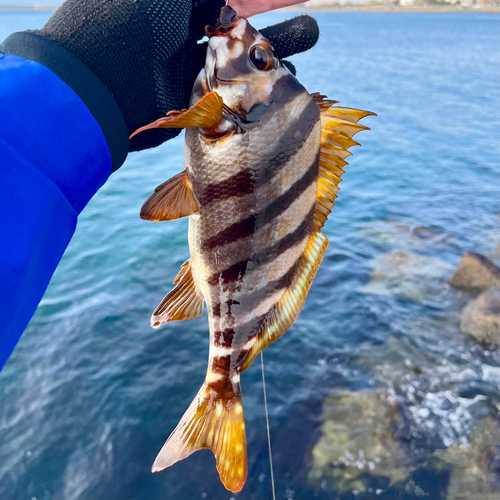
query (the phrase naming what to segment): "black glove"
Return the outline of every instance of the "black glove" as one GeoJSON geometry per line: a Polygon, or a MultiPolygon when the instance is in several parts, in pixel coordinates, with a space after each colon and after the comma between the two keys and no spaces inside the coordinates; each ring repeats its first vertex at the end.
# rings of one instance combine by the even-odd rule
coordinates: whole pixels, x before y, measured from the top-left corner
{"type": "MultiPolygon", "coordinates": [[[[206,47],[196,42],[204,36],[204,25],[215,23],[225,2],[221,0],[66,0],[40,31],[17,33],[7,39],[1,49],[45,64],[70,85],[86,104],[103,129],[113,157],[113,170],[117,169],[125,160],[127,145],[130,152],[157,146],[180,132],[175,129],[155,129],[154,133],[137,135],[124,147],[124,118],[127,137],[138,128],[154,121],[172,110],[187,108],[194,81],[204,63],[206,47]],[[113,96],[123,116],[121,125],[112,104],[106,101],[103,89],[97,89],[101,81],[113,96]],[[100,81],[91,81],[92,77],[84,75],[86,66],[100,81]],[[93,102],[96,95],[100,104],[93,102]]],[[[269,38],[280,58],[304,51],[312,47],[318,39],[319,31],[315,20],[308,16],[300,16],[284,23],[262,30],[263,35],[269,38]]]]}

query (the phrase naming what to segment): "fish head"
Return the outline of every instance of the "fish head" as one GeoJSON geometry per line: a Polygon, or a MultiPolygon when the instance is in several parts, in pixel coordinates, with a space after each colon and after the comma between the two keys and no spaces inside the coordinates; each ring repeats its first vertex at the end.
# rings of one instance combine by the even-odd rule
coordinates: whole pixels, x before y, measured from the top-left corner
{"type": "Polygon", "coordinates": [[[209,39],[205,67],[203,72],[206,86],[208,91],[215,91],[222,97],[224,104],[244,121],[251,119],[252,115],[258,115],[261,110],[269,105],[272,100],[271,94],[277,81],[285,75],[291,75],[277,57],[270,42],[244,18],[240,17],[231,7],[226,6],[221,9],[220,17],[215,26],[206,26],[205,32],[209,39]]]}

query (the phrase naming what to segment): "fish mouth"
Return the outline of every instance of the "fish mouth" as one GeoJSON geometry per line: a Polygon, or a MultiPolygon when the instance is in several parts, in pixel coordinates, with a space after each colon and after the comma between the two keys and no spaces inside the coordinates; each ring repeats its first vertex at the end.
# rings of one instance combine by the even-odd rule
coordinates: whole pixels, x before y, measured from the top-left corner
{"type": "Polygon", "coordinates": [[[209,38],[213,36],[223,36],[228,37],[230,32],[236,25],[240,19],[237,13],[231,7],[227,6],[222,7],[221,9],[219,18],[217,22],[214,26],[209,25],[205,26],[205,35],[209,38]]]}
{"type": "Polygon", "coordinates": [[[208,85],[209,91],[217,91],[217,83],[225,85],[243,83],[243,81],[235,78],[233,79],[223,79],[219,77],[217,69],[216,55],[216,51],[210,47],[206,50],[210,50],[212,55],[212,66],[206,72],[206,78],[208,85]]]}

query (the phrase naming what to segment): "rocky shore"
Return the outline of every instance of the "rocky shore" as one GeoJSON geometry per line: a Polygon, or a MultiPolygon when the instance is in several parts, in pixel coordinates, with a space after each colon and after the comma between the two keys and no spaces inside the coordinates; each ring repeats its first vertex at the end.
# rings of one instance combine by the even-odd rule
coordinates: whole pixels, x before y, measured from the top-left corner
{"type": "MultiPolygon", "coordinates": [[[[320,437],[311,451],[308,473],[310,485],[329,490],[338,498],[372,499],[386,493],[401,498],[444,498],[448,500],[481,499],[500,500],[500,413],[498,352],[500,348],[500,268],[494,261],[500,260],[500,247],[486,256],[476,252],[465,252],[456,267],[436,256],[436,248],[454,247],[449,236],[431,228],[410,226],[398,222],[386,221],[365,229],[364,235],[394,249],[376,256],[371,263],[371,277],[363,292],[381,297],[436,310],[443,327],[427,332],[425,320],[417,320],[422,339],[392,335],[380,347],[369,343],[360,349],[358,366],[365,371],[374,373],[373,388],[336,391],[324,400],[321,418],[320,437]],[[458,346],[457,352],[464,352],[452,364],[431,354],[445,341],[458,346]],[[447,496],[442,497],[442,490],[427,491],[427,484],[442,484],[447,496]],[[422,340],[430,349],[418,346],[422,340]]],[[[414,320],[402,317],[402,323],[414,320]]]]}
{"type": "Polygon", "coordinates": [[[500,268],[485,256],[472,252],[468,252],[462,258],[457,268],[449,280],[449,284],[460,290],[473,293],[481,292],[479,296],[470,301],[462,311],[460,325],[460,329],[463,333],[473,335],[479,342],[500,346],[500,268]]]}

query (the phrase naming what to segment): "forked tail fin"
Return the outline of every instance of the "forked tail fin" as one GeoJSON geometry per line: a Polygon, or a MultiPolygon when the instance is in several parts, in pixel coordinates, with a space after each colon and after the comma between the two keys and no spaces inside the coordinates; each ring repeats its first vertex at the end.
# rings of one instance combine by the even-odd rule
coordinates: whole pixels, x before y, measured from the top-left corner
{"type": "Polygon", "coordinates": [[[238,493],[244,486],[247,475],[247,460],[245,427],[240,386],[238,381],[235,385],[228,377],[227,382],[223,384],[218,380],[212,387],[210,383],[205,382],[179,423],[166,442],[156,458],[152,468],[152,472],[158,472],[186,458],[196,451],[207,448],[212,450],[216,459],[216,465],[222,482],[227,489],[238,493]],[[214,389],[223,386],[224,390],[218,391],[214,389]]]}

